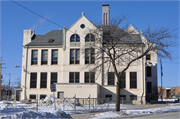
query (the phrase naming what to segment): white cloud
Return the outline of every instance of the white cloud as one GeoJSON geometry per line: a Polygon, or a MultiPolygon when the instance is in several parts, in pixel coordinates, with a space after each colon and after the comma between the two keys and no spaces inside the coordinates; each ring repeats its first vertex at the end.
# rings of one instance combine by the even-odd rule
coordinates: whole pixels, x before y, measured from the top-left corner
{"type": "MultiPolygon", "coordinates": [[[[31,27],[29,28],[32,30],[38,29],[37,28],[42,26],[47,20],[43,18],[39,18],[41,19],[38,19],[37,23],[35,24],[31,27]]],[[[45,18],[47,18],[46,16],[45,18]]]]}

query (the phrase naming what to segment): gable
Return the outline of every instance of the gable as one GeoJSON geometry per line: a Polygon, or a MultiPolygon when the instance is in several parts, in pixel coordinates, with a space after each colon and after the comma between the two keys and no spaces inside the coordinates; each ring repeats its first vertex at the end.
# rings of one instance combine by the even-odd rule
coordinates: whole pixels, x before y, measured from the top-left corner
{"type": "Polygon", "coordinates": [[[83,36],[87,33],[85,32],[88,32],[92,29],[96,29],[97,28],[96,25],[95,25],[88,19],[84,16],[84,13],[82,13],[82,15],[72,26],[67,29],[66,28],[66,32],[70,32],[72,34],[76,33],[82,36],[83,36]],[[84,28],[81,27],[81,25],[84,25],[84,28]]]}

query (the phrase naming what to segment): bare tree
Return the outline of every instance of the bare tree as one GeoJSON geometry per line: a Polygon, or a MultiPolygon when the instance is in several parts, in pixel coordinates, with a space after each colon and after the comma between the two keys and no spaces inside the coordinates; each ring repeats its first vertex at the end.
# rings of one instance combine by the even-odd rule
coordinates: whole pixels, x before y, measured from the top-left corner
{"type": "Polygon", "coordinates": [[[146,26],[148,27],[139,33],[136,29],[133,29],[129,28],[125,30],[125,27],[120,27],[123,21],[127,20],[127,16],[124,16],[120,18],[111,19],[110,21],[110,25],[97,25],[97,28],[93,29],[89,29],[90,31],[95,37],[91,36],[91,40],[94,41],[94,45],[87,46],[83,47],[82,54],[86,55],[88,51],[92,59],[91,63],[88,61],[89,64],[84,67],[90,71],[98,73],[104,75],[104,71],[109,72],[109,71],[113,71],[117,79],[116,86],[116,111],[120,111],[120,95],[121,81],[122,83],[121,77],[126,70],[131,66],[138,63],[142,63],[142,59],[150,52],[154,52],[155,53],[161,58],[167,58],[171,59],[171,52],[169,49],[170,47],[175,46],[175,40],[173,39],[176,36],[175,31],[178,29],[173,29],[169,26],[165,27],[156,27],[149,25],[146,26]],[[92,49],[96,49],[94,50],[86,50],[86,48],[92,49]]]}

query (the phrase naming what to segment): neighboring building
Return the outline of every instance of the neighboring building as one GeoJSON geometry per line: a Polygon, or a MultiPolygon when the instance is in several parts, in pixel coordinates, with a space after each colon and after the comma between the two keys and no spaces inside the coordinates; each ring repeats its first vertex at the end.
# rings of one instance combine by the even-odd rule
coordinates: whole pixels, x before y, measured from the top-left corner
{"type": "MultiPolygon", "coordinates": [[[[83,12],[81,17],[70,27],[68,29],[58,30],[53,30],[49,32],[44,35],[36,35],[34,31],[30,30],[24,30],[22,62],[22,72],[21,87],[23,90],[21,95],[21,99],[25,99],[25,85],[26,87],[26,99],[36,99],[36,93],[40,99],[53,94],[51,91],[51,84],[56,83],[56,90],[55,96],[59,98],[68,97],[74,97],[75,93],[77,98],[86,98],[90,95],[91,98],[103,98],[110,97],[114,102],[116,95],[116,78],[114,77],[112,72],[105,72],[109,75],[103,78],[102,75],[97,78],[94,72],[89,72],[88,69],[82,69],[88,62],[93,64],[94,60],[93,54],[94,50],[85,49],[85,56],[80,54],[80,48],[85,45],[88,49],[88,46],[95,45],[93,42],[94,40],[94,35],[88,30],[97,28],[90,20],[85,17],[83,12]],[[89,55],[88,52],[92,52],[89,55]]],[[[146,61],[142,59],[140,64],[133,65],[125,72],[124,77],[124,89],[121,89],[121,97],[124,97],[124,99],[140,104],[141,102],[145,104],[145,100],[146,92],[148,96],[149,95],[155,94],[155,88],[157,91],[157,55],[151,51],[146,57],[146,61]]],[[[108,26],[109,22],[109,5],[103,5],[103,24],[108,26]]],[[[135,36],[136,34],[141,42],[143,41],[144,37],[136,30],[135,36]]],[[[131,24],[127,29],[127,31],[130,29],[135,29],[131,24]]]]}
{"type": "MultiPolygon", "coordinates": [[[[163,89],[163,99],[172,98],[178,98],[180,94],[180,87],[163,87],[162,91],[163,89]]],[[[160,99],[162,94],[161,93],[161,87],[158,87],[158,98],[160,99]]]]}

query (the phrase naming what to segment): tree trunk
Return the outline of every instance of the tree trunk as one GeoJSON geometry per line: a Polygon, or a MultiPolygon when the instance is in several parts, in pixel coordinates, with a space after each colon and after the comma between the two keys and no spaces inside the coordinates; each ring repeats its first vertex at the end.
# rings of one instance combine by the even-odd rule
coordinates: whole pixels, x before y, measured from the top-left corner
{"type": "Polygon", "coordinates": [[[115,111],[120,111],[120,85],[118,80],[116,88],[116,106],[115,111]]]}

